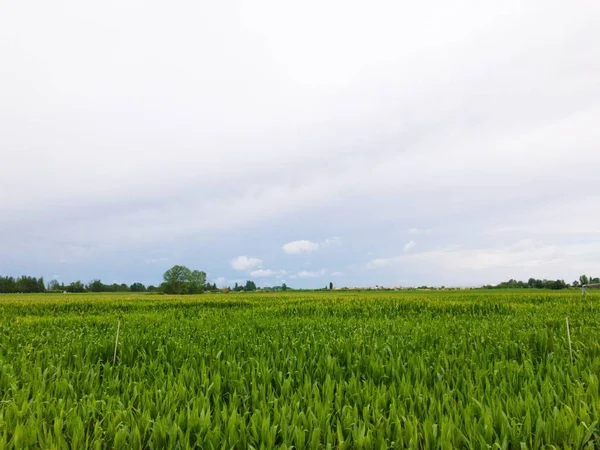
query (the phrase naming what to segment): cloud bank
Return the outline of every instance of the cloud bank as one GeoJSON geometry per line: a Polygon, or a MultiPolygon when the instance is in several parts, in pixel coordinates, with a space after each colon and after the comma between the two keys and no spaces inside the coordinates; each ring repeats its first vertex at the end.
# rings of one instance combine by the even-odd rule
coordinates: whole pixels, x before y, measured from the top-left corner
{"type": "Polygon", "coordinates": [[[600,274],[600,195],[598,189],[600,126],[600,45],[600,11],[594,2],[462,2],[461,7],[439,0],[412,2],[307,1],[294,6],[270,0],[242,3],[181,1],[177,6],[133,0],[125,5],[108,2],[101,7],[69,0],[60,4],[13,2],[0,17],[0,53],[8,70],[0,71],[0,146],[4,168],[0,182],[0,274],[59,276],[64,280],[101,278],[156,284],[170,264],[184,264],[230,281],[254,272],[262,284],[274,284],[284,271],[300,287],[320,286],[324,278],[341,271],[349,285],[485,283],[520,277],[577,278],[581,272],[600,274]]]}

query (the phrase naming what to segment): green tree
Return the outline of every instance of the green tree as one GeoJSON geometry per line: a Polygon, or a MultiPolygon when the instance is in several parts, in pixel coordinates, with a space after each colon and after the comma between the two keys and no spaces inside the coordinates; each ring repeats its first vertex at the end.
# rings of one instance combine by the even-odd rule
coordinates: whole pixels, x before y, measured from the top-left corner
{"type": "Polygon", "coordinates": [[[94,279],[88,284],[87,289],[92,292],[103,292],[107,290],[107,286],[106,286],[102,283],[100,279],[94,279]]]}
{"type": "Polygon", "coordinates": [[[331,281],[329,284],[329,290],[333,290],[333,284],[331,281]]]}
{"type": "Polygon", "coordinates": [[[247,291],[256,291],[257,288],[255,283],[253,282],[254,281],[248,280],[245,285],[244,290],[247,291]]]}
{"type": "Polygon", "coordinates": [[[63,291],[65,290],[65,286],[62,284],[57,281],[59,280],[54,279],[52,280],[51,280],[48,286],[48,289],[54,291],[63,291]]]}
{"type": "Polygon", "coordinates": [[[182,294],[186,292],[187,284],[191,277],[191,271],[186,266],[176,265],[169,269],[163,274],[163,279],[164,281],[161,286],[164,292],[168,294],[182,294]]]}
{"type": "Polygon", "coordinates": [[[132,292],[142,292],[146,291],[146,287],[141,283],[137,282],[131,285],[129,289],[132,292]]]}
{"type": "Polygon", "coordinates": [[[587,275],[584,274],[580,276],[579,280],[581,285],[584,285],[589,284],[589,279],[587,275]]]}
{"type": "Polygon", "coordinates": [[[82,282],[78,280],[78,281],[73,282],[69,285],[67,286],[66,291],[72,293],[76,293],[85,292],[85,287],[82,282]]]}
{"type": "Polygon", "coordinates": [[[0,277],[0,292],[5,293],[11,293],[16,292],[16,282],[14,278],[10,277],[6,276],[8,277],[0,277]]]}
{"type": "Polygon", "coordinates": [[[188,275],[188,279],[186,280],[187,284],[187,292],[191,294],[195,294],[200,293],[204,290],[206,282],[206,272],[196,270],[192,271],[188,270],[189,274],[188,275]]]}
{"type": "Polygon", "coordinates": [[[186,267],[179,265],[175,265],[164,273],[163,278],[164,281],[161,286],[162,292],[170,294],[191,294],[200,293],[206,288],[206,273],[202,271],[196,270],[193,271],[186,267]]]}

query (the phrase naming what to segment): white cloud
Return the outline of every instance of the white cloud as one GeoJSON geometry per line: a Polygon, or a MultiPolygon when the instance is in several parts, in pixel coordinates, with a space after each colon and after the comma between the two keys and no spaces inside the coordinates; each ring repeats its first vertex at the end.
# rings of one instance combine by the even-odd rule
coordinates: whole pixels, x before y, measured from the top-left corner
{"type": "Polygon", "coordinates": [[[337,237],[334,237],[330,238],[326,238],[323,243],[323,247],[324,246],[341,245],[342,241],[341,238],[337,237]]]}
{"type": "Polygon", "coordinates": [[[262,269],[261,269],[250,272],[250,276],[255,277],[269,277],[286,275],[287,273],[286,271],[282,270],[262,269]]]}
{"type": "Polygon", "coordinates": [[[408,252],[416,246],[416,242],[413,240],[411,240],[405,244],[403,248],[404,253],[405,252],[408,252]]]}
{"type": "Polygon", "coordinates": [[[297,240],[299,241],[294,241],[284,244],[282,248],[283,248],[284,252],[288,254],[297,254],[310,253],[318,251],[320,247],[320,244],[306,240],[297,240]]]}
{"type": "Polygon", "coordinates": [[[526,279],[530,277],[569,280],[575,279],[582,273],[600,273],[600,242],[555,244],[525,239],[506,245],[484,248],[462,248],[452,247],[444,249],[373,259],[366,264],[366,268],[376,270],[393,269],[395,272],[399,270],[409,273],[428,273],[433,275],[442,273],[450,279],[466,284],[497,282],[510,278],[526,279]]]}
{"type": "Polygon", "coordinates": [[[301,278],[318,278],[324,276],[328,272],[324,269],[319,269],[321,270],[313,271],[301,271],[296,274],[296,277],[301,278]]]}
{"type": "Polygon", "coordinates": [[[219,277],[215,279],[214,282],[216,284],[219,286],[224,286],[226,281],[225,277],[219,277]]]}
{"type": "Polygon", "coordinates": [[[243,256],[238,256],[230,261],[231,267],[236,270],[242,271],[246,271],[261,267],[263,262],[261,259],[255,257],[243,256]]]}
{"type": "Polygon", "coordinates": [[[339,271],[336,271],[330,274],[334,277],[339,277],[344,276],[344,273],[339,271]]]}
{"type": "MultiPolygon", "coordinates": [[[[152,260],[158,254],[180,262],[181,247],[212,262],[239,236],[267,244],[281,229],[281,220],[310,234],[309,247],[292,249],[292,254],[312,254],[336,243],[336,238],[314,238],[338,233],[353,244],[328,255],[355,261],[370,250],[402,255],[402,247],[389,249],[397,237],[386,233],[386,222],[408,232],[408,239],[431,233],[427,248],[443,248],[454,241],[469,249],[498,249],[510,241],[533,237],[558,248],[598,238],[600,199],[589,194],[597,191],[600,97],[599,11],[594,2],[486,2],[467,0],[462,9],[442,0],[426,2],[380,2],[376,8],[364,8],[360,2],[322,2],[308,0],[296,8],[271,0],[252,2],[182,2],[177,9],[155,2],[144,8],[92,7],[86,2],[66,0],[64,7],[82,19],[74,22],[49,2],[39,2],[39,15],[31,15],[27,2],[16,2],[0,16],[0,53],[9,71],[0,71],[0,146],[8,170],[0,179],[0,242],[3,270],[59,271],[64,278],[113,278],[115,264],[126,274],[126,260],[152,260]],[[570,207],[586,195],[590,201],[570,207]],[[164,33],[156,34],[155,23],[160,23],[164,33]],[[203,59],[187,57],[201,52],[203,59]]],[[[504,276],[505,268],[488,267],[485,276],[504,276]]],[[[235,270],[256,271],[262,264],[242,263],[235,270]]],[[[155,266],[147,264],[148,276],[161,277],[155,266]]],[[[424,273],[433,261],[415,262],[424,273]]],[[[351,273],[358,284],[369,274],[351,273]]],[[[433,278],[443,278],[443,271],[431,269],[433,278]]],[[[338,259],[330,267],[345,267],[338,259]]],[[[376,259],[372,266],[387,264],[376,259]]]]}
{"type": "Polygon", "coordinates": [[[290,242],[283,245],[283,249],[285,253],[294,255],[299,254],[304,254],[316,252],[324,248],[331,246],[337,245],[341,245],[342,241],[340,237],[330,237],[332,238],[327,238],[323,241],[319,243],[306,240],[299,240],[290,242]]]}

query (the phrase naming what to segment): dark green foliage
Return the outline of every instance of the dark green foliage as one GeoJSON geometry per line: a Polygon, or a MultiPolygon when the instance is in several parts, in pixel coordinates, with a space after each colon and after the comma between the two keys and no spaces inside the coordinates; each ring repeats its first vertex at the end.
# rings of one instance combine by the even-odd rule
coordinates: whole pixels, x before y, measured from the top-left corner
{"type": "Polygon", "coordinates": [[[85,292],[85,287],[81,281],[75,281],[66,287],[66,291],[70,293],[80,293],[85,292]]]}
{"type": "Polygon", "coordinates": [[[131,285],[129,289],[132,292],[144,292],[146,291],[146,287],[141,283],[137,282],[131,285]]]}
{"type": "Polygon", "coordinates": [[[204,290],[206,281],[206,273],[204,272],[195,270],[193,271],[186,267],[179,265],[175,265],[164,273],[163,278],[164,281],[161,286],[162,292],[169,294],[194,294],[202,292],[204,290]]]}
{"type": "Polygon", "coordinates": [[[555,290],[566,289],[570,286],[563,280],[554,280],[538,279],[530,278],[527,282],[511,279],[508,281],[499,283],[498,285],[492,286],[485,286],[486,289],[522,289],[526,288],[547,289],[551,289],[555,290]]]}
{"type": "Polygon", "coordinates": [[[0,293],[38,293],[47,291],[44,282],[43,277],[38,278],[27,276],[22,276],[18,278],[8,277],[0,277],[0,293]]]}

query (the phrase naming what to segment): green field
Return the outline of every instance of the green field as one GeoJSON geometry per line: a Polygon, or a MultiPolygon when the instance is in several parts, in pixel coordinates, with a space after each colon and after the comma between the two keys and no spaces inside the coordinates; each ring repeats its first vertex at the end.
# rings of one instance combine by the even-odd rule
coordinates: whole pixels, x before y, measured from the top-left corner
{"type": "Polygon", "coordinates": [[[580,291],[514,291],[368,292],[322,292],[215,294],[182,297],[140,294],[0,295],[0,448],[224,448],[544,448],[594,448],[600,446],[600,304],[597,292],[582,301],[580,291]],[[118,319],[121,323],[117,362],[112,364],[118,319]],[[568,313],[573,353],[571,362],[565,317],[568,313]]]}

